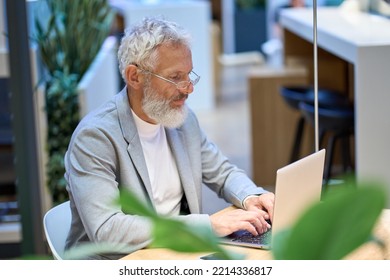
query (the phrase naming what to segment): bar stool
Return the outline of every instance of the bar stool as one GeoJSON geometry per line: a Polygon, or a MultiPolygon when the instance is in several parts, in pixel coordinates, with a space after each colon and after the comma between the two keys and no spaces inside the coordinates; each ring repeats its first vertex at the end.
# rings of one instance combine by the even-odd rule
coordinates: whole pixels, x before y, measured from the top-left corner
{"type": "MultiPolygon", "coordinates": [[[[299,104],[301,102],[314,102],[314,91],[313,87],[307,86],[283,86],[280,90],[281,95],[287,104],[294,110],[300,111],[299,104]]],[[[318,103],[324,106],[329,106],[329,107],[348,104],[348,98],[338,92],[328,89],[322,88],[318,90],[318,103]]],[[[297,122],[295,130],[295,135],[291,153],[290,158],[290,162],[293,162],[299,159],[303,134],[305,125],[305,118],[303,114],[301,114],[297,122]]]]}
{"type": "MultiPolygon", "coordinates": [[[[332,168],[335,151],[335,147],[336,141],[341,140],[343,171],[344,172],[348,171],[348,168],[354,169],[351,158],[350,136],[354,135],[354,109],[352,103],[346,104],[331,105],[318,104],[318,119],[320,139],[319,140],[319,144],[321,147],[325,134],[329,133],[329,139],[327,145],[327,154],[325,163],[324,178],[324,184],[327,185],[332,175],[332,168]]],[[[303,115],[307,122],[314,126],[314,114],[315,108],[313,102],[299,102],[299,107],[303,115]]]]}

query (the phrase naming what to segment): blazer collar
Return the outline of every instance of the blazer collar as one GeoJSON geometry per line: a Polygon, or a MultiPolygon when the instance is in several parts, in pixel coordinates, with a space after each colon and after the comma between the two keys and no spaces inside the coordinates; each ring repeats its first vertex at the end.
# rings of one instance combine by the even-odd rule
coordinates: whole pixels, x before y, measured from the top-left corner
{"type": "MultiPolygon", "coordinates": [[[[143,183],[148,194],[149,198],[152,198],[152,192],[151,183],[149,177],[145,160],[143,153],[142,146],[140,141],[135,123],[129,102],[127,94],[127,86],[122,91],[118,93],[115,100],[118,113],[119,122],[121,127],[122,133],[124,138],[128,144],[127,150],[130,157],[143,183]]],[[[153,200],[151,199],[150,200],[153,206],[154,206],[153,200]]]]}

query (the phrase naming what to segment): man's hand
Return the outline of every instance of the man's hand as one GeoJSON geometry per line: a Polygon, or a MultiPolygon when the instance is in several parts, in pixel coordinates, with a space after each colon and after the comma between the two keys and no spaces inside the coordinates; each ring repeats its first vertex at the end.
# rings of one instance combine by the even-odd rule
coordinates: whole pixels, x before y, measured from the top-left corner
{"type": "Polygon", "coordinates": [[[249,211],[241,209],[236,209],[231,211],[225,211],[219,212],[210,216],[212,227],[215,233],[219,236],[225,236],[230,234],[238,230],[246,230],[256,236],[267,231],[271,227],[266,221],[268,213],[262,210],[256,209],[256,211],[249,211]]]}
{"type": "Polygon", "coordinates": [[[268,192],[270,193],[265,193],[258,196],[254,196],[249,198],[245,200],[244,208],[249,211],[257,211],[262,210],[260,211],[265,211],[268,213],[268,217],[265,219],[268,219],[272,221],[273,216],[274,198],[274,193],[268,192]]]}

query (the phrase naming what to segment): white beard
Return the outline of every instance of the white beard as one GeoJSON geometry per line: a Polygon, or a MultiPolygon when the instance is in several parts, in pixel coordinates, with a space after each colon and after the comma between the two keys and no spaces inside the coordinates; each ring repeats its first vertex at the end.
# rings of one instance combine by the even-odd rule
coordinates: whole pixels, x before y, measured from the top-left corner
{"type": "Polygon", "coordinates": [[[149,85],[146,85],[144,92],[144,96],[142,102],[142,108],[146,115],[158,123],[159,123],[165,127],[172,128],[176,128],[181,126],[184,122],[188,114],[188,109],[185,105],[179,108],[171,108],[170,103],[173,100],[184,96],[181,95],[175,96],[170,99],[161,98],[156,91],[152,89],[149,85]]]}

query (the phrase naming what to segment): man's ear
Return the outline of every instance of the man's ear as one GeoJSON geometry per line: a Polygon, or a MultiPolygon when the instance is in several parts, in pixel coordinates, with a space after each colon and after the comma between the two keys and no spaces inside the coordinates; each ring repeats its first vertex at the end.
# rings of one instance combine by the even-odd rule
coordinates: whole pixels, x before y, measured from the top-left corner
{"type": "Polygon", "coordinates": [[[126,76],[127,84],[133,88],[136,89],[140,88],[143,81],[143,80],[139,74],[138,67],[134,65],[128,65],[125,71],[126,76]]]}

